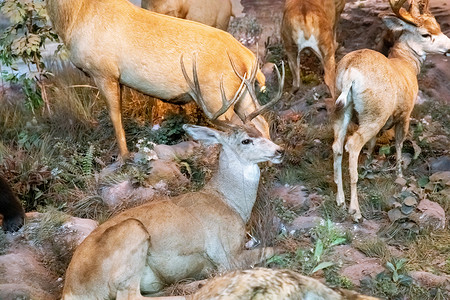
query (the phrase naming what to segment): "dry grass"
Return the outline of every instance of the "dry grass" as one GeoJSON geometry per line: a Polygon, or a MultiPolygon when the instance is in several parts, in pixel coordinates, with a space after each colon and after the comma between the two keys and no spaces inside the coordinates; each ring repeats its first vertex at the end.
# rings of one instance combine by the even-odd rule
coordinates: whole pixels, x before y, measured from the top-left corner
{"type": "Polygon", "coordinates": [[[409,249],[405,252],[409,262],[408,265],[410,270],[419,270],[430,271],[440,273],[444,273],[450,275],[450,229],[438,231],[423,232],[409,245],[409,249]]]}

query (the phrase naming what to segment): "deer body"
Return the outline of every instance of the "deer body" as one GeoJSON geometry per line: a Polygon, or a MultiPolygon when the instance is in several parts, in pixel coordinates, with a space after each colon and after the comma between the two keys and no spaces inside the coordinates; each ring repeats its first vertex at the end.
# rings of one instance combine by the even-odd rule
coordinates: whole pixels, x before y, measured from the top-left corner
{"type": "Polygon", "coordinates": [[[239,300],[248,300],[252,299],[259,300],[311,300],[315,299],[319,300],[377,300],[377,298],[361,295],[351,291],[343,290],[335,291],[329,288],[316,279],[302,275],[291,270],[285,269],[280,269],[276,270],[264,268],[253,268],[255,269],[234,271],[221,276],[218,276],[208,281],[201,289],[191,296],[185,298],[189,300],[206,300],[216,299],[239,300]]]}
{"type": "Polygon", "coordinates": [[[127,297],[141,297],[140,291],[151,293],[159,291],[164,286],[186,278],[195,278],[205,276],[210,269],[230,269],[235,263],[244,261],[253,264],[266,257],[274,254],[272,249],[262,249],[244,250],[245,238],[245,225],[248,220],[256,198],[260,172],[257,163],[265,161],[280,162],[281,148],[269,140],[254,134],[255,129],[238,129],[228,134],[204,127],[196,126],[188,126],[184,128],[196,139],[209,143],[222,143],[222,150],[219,157],[219,169],[204,189],[173,198],[149,203],[127,210],[102,224],[88,236],[76,250],[67,271],[63,295],[63,299],[102,299],[108,297],[119,299],[128,299],[127,297]]]}
{"type": "Polygon", "coordinates": [[[307,48],[311,49],[320,60],[324,69],[324,80],[333,96],[334,96],[335,66],[335,53],[337,45],[336,38],[336,28],[341,13],[345,5],[345,0],[287,0],[285,4],[281,30],[281,34],[288,58],[289,64],[293,78],[293,90],[299,89],[301,83],[300,72],[300,54],[302,50],[307,48]]]}
{"type": "Polygon", "coordinates": [[[207,0],[209,1],[201,0],[142,0],[141,7],[155,12],[202,23],[226,31],[228,27],[231,16],[239,16],[241,13],[243,8],[239,0],[207,0]]]}
{"type": "MultiPolygon", "coordinates": [[[[372,153],[376,140],[376,135],[383,129],[395,128],[396,167],[398,176],[402,177],[402,161],[401,152],[404,140],[409,128],[410,115],[417,97],[418,91],[417,76],[428,52],[450,55],[450,39],[441,32],[438,24],[431,14],[422,14],[422,18],[428,21],[413,25],[393,16],[386,16],[382,19],[391,30],[402,31],[398,41],[394,45],[387,58],[380,53],[366,49],[354,51],[346,55],[339,63],[337,67],[336,91],[339,96],[336,100],[336,116],[334,124],[334,141],[333,145],[335,182],[338,188],[337,199],[338,205],[345,205],[345,199],[342,180],[342,156],[347,129],[353,115],[357,116],[358,122],[358,129],[346,139],[345,149],[349,154],[349,164],[351,195],[349,211],[356,222],[362,218],[357,198],[358,164],[359,153],[364,145],[368,142],[369,154],[372,153]]],[[[398,12],[398,7],[392,4],[394,11],[398,12]]]]}
{"type": "MultiPolygon", "coordinates": [[[[194,56],[197,60],[199,81],[202,87],[206,107],[211,111],[216,111],[221,105],[221,98],[220,82],[223,81],[225,95],[233,95],[242,83],[230,64],[230,59],[234,60],[239,74],[249,74],[255,61],[255,55],[226,32],[198,23],[159,14],[139,8],[125,0],[78,0],[74,1],[64,0],[47,0],[47,9],[54,28],[70,51],[70,61],[90,75],[107,101],[121,155],[128,155],[121,116],[120,84],[122,84],[154,97],[174,103],[185,103],[193,99],[189,96],[190,89],[183,76],[180,66],[180,58],[184,53],[184,61],[187,67],[191,66],[194,56]]],[[[248,93],[244,93],[239,101],[234,106],[237,115],[231,109],[222,115],[221,119],[228,119],[241,124],[244,118],[259,105],[253,101],[248,93]]],[[[269,138],[269,126],[262,116],[257,116],[252,122],[265,136],[269,138]]],[[[262,87],[265,83],[265,77],[258,68],[256,78],[262,87]]]]}

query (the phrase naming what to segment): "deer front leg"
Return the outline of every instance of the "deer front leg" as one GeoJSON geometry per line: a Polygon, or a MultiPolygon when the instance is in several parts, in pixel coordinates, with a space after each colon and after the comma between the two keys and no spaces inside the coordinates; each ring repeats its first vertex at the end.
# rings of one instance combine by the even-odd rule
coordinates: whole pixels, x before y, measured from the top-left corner
{"type": "Polygon", "coordinates": [[[261,247],[263,248],[259,248],[248,250],[244,250],[236,257],[239,263],[241,263],[246,266],[253,266],[262,262],[266,260],[276,254],[278,252],[272,247],[261,247]]]}
{"type": "Polygon", "coordinates": [[[399,177],[403,177],[402,168],[402,153],[403,143],[408,131],[409,125],[409,120],[410,119],[406,120],[402,123],[396,124],[395,129],[395,136],[396,158],[396,168],[397,176],[399,177]]]}
{"type": "Polygon", "coordinates": [[[115,131],[116,138],[118,145],[121,157],[123,159],[127,158],[129,154],[126,143],[125,133],[123,128],[121,112],[122,107],[121,100],[121,91],[119,82],[113,78],[94,77],[97,86],[101,92],[106,98],[109,110],[109,114],[115,131]]]}

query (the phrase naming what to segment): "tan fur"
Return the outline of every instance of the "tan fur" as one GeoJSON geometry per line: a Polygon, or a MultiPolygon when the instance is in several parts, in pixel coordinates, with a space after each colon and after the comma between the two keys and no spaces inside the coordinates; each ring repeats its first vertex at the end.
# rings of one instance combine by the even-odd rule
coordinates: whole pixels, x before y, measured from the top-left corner
{"type": "Polygon", "coordinates": [[[336,119],[334,123],[335,140],[333,144],[335,181],[338,187],[337,199],[338,205],[345,205],[345,199],[342,180],[342,159],[344,142],[348,125],[354,113],[358,120],[358,129],[347,138],[345,148],[349,155],[349,165],[351,193],[351,198],[349,210],[356,222],[362,218],[357,198],[358,164],[359,154],[363,146],[368,142],[369,154],[373,150],[378,132],[383,129],[395,128],[395,139],[397,170],[398,176],[402,177],[402,159],[401,154],[403,143],[409,128],[410,115],[417,97],[418,91],[417,75],[420,71],[420,68],[428,53],[450,54],[450,39],[436,29],[436,22],[433,16],[429,14],[422,14],[417,26],[405,22],[395,16],[386,16],[382,19],[390,29],[402,32],[398,40],[392,48],[388,58],[377,52],[366,49],[355,51],[348,54],[340,61],[337,67],[336,92],[339,96],[336,101],[336,119]],[[433,24],[429,28],[426,24],[433,24]]]}
{"type": "Polygon", "coordinates": [[[194,295],[186,297],[189,300],[290,300],[306,300],[311,299],[334,300],[377,300],[377,298],[361,295],[351,291],[335,291],[329,288],[317,280],[286,269],[282,270],[276,270],[264,268],[256,268],[254,269],[231,272],[222,276],[215,277],[209,281],[198,291],[194,295]]]}
{"type": "MultiPolygon", "coordinates": [[[[54,28],[70,51],[70,58],[73,63],[93,77],[101,93],[106,97],[120,152],[123,157],[128,154],[122,122],[121,113],[120,84],[128,86],[150,96],[176,103],[184,103],[192,100],[189,94],[190,90],[181,72],[180,58],[183,54],[187,71],[192,69],[192,57],[197,56],[197,71],[206,105],[210,111],[217,111],[221,105],[220,81],[223,77],[224,92],[230,99],[240,86],[241,80],[232,69],[228,55],[233,59],[239,72],[249,74],[255,61],[255,55],[229,34],[221,30],[198,23],[159,14],[137,7],[126,0],[47,0],[47,9],[54,28]]],[[[238,103],[219,118],[242,124],[246,115],[255,110],[258,105],[254,103],[248,93],[244,93],[238,103]]],[[[269,126],[261,115],[251,121],[265,136],[269,138],[269,126]]],[[[264,76],[259,69],[255,78],[262,87],[265,83],[264,76]]]]}
{"type": "Polygon", "coordinates": [[[185,125],[185,129],[193,138],[209,144],[214,143],[222,144],[218,171],[201,191],[184,194],[174,198],[151,202],[125,211],[103,223],[86,238],[76,250],[67,271],[63,294],[63,299],[141,299],[141,292],[150,293],[158,292],[166,285],[188,278],[198,278],[206,276],[209,271],[216,269],[226,270],[242,263],[252,265],[275,253],[271,248],[244,250],[244,245],[246,240],[245,225],[248,220],[255,201],[259,182],[259,171],[258,162],[271,161],[277,164],[281,159],[281,148],[269,140],[262,137],[254,137],[254,126],[233,128],[230,133],[220,132],[206,127],[185,125]]]}
{"type": "Polygon", "coordinates": [[[149,0],[142,0],[141,7],[155,12],[198,22],[227,31],[231,16],[234,16],[235,6],[240,5],[239,1],[227,0],[149,0]]]}
{"type": "Polygon", "coordinates": [[[300,72],[300,52],[305,48],[310,48],[320,59],[324,68],[324,79],[334,99],[335,65],[335,53],[337,45],[336,38],[336,27],[345,4],[345,0],[286,0],[283,17],[281,31],[283,42],[287,53],[289,64],[293,78],[293,90],[299,89],[301,83],[300,72]]]}

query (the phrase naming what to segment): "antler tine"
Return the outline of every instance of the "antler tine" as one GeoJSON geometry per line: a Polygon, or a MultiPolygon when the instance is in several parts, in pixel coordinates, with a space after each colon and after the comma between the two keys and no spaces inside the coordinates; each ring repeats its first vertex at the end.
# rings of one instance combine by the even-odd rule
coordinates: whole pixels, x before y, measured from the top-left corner
{"type": "Polygon", "coordinates": [[[262,113],[266,111],[280,100],[282,96],[283,92],[285,76],[285,72],[284,63],[282,60],[282,75],[280,75],[280,72],[277,66],[275,65],[277,76],[279,83],[279,87],[278,91],[276,95],[271,101],[260,107],[245,118],[245,123],[250,121],[257,116],[262,113]]]}
{"type": "Polygon", "coordinates": [[[198,77],[196,65],[196,56],[194,56],[193,61],[193,83],[191,80],[186,71],[183,60],[183,55],[182,53],[180,60],[182,72],[189,87],[191,91],[190,94],[194,100],[201,108],[207,117],[211,120],[216,120],[220,116],[226,112],[242,95],[243,91],[244,82],[242,82],[239,88],[232,99],[229,101],[227,100],[223,86],[223,75],[220,83],[220,88],[222,99],[222,107],[215,113],[211,113],[206,105],[201,93],[198,77]]]}
{"type": "Polygon", "coordinates": [[[255,84],[256,76],[258,68],[258,55],[256,55],[255,62],[252,67],[249,78],[245,78],[245,73],[243,77],[237,69],[235,63],[228,52],[227,52],[232,68],[235,73],[245,84],[250,95],[256,106],[260,106],[256,96],[255,87],[254,89],[255,84]]]}
{"type": "Polygon", "coordinates": [[[396,16],[405,21],[413,25],[417,25],[412,14],[411,13],[407,11],[402,7],[406,0],[389,0],[390,5],[392,10],[395,14],[396,16]]]}

